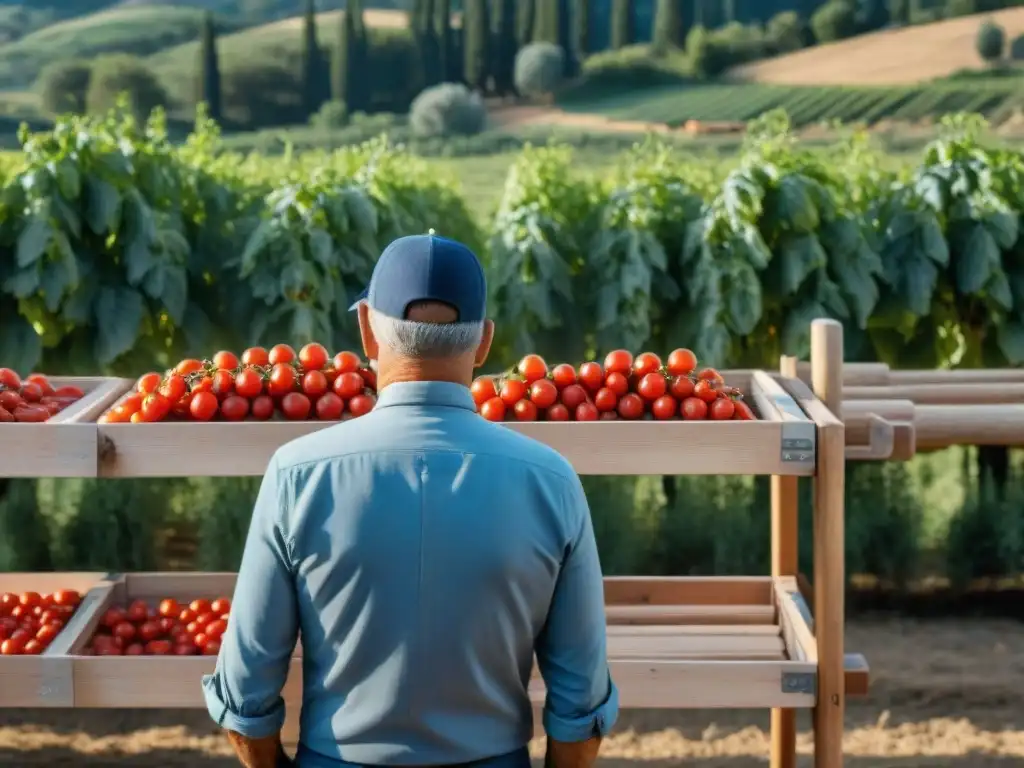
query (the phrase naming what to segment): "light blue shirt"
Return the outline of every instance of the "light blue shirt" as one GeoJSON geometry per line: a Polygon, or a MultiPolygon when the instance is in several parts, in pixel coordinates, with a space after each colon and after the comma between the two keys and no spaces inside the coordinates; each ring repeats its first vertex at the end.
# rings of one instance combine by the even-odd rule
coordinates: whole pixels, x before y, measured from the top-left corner
{"type": "Polygon", "coordinates": [[[535,654],[548,691],[542,721],[550,738],[573,743],[607,733],[618,716],[618,695],[608,670],[602,576],[588,506],[580,481],[568,462],[551,448],[477,416],[468,388],[448,382],[394,383],[383,390],[371,414],[317,432],[281,447],[271,460],[256,502],[235,591],[232,612],[214,673],[202,680],[210,716],[225,728],[255,738],[277,734],[284,721],[282,689],[300,630],[303,648],[303,692],[299,766],[455,764],[497,758],[523,749],[533,735],[532,709],[527,690],[535,654]]]}

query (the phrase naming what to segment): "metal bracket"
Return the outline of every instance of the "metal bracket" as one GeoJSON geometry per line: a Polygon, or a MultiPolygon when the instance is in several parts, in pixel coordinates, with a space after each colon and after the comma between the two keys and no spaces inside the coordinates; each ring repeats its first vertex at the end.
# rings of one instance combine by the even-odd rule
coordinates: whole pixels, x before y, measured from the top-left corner
{"type": "Polygon", "coordinates": [[[782,461],[788,464],[804,464],[814,467],[816,460],[815,451],[816,433],[814,424],[809,422],[795,422],[790,421],[782,423],[781,455],[782,461]]]}
{"type": "Polygon", "coordinates": [[[789,672],[782,674],[781,685],[781,689],[783,693],[792,694],[801,694],[816,695],[816,673],[803,673],[789,672]]]}

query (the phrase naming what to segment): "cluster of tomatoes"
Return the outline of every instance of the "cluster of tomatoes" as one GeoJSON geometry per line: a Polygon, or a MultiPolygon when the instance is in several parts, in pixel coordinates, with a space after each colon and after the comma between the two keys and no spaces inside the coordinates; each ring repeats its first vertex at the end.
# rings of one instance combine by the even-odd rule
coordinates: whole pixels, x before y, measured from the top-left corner
{"type": "Polygon", "coordinates": [[[8,368],[0,368],[0,423],[42,423],[85,396],[83,390],[76,386],[53,387],[48,378],[41,374],[33,374],[22,380],[16,372],[8,368]]]}
{"type": "Polygon", "coordinates": [[[58,635],[81,603],[81,595],[75,590],[59,590],[48,595],[30,591],[19,594],[7,593],[0,595],[0,655],[40,655],[58,635]]]}
{"type": "Polygon", "coordinates": [[[322,344],[310,343],[297,352],[287,344],[279,344],[268,350],[259,346],[247,349],[240,357],[229,351],[218,352],[209,360],[186,359],[166,373],[147,373],[139,379],[134,390],[100,418],[101,423],[148,423],[174,419],[204,422],[213,420],[240,421],[248,418],[263,421],[273,418],[277,412],[286,419],[299,421],[313,418],[328,421],[361,416],[372,410],[376,401],[376,375],[354,352],[342,351],[332,358],[322,344]]]}
{"type": "Polygon", "coordinates": [[[634,357],[628,350],[617,350],[608,354],[603,363],[587,362],[576,368],[568,364],[560,364],[551,369],[539,355],[526,355],[512,372],[500,378],[480,377],[472,384],[472,393],[479,412],[490,421],[500,422],[510,418],[520,421],[585,421],[652,418],[659,420],[755,420],[755,416],[737,389],[726,386],[721,375],[712,368],[697,369],[697,358],[689,349],[675,349],[664,363],[655,353],[645,352],[634,357]]]}
{"type": "Polygon", "coordinates": [[[207,655],[216,656],[220,649],[221,638],[226,630],[231,606],[230,600],[224,597],[213,600],[197,599],[184,605],[171,597],[161,601],[155,610],[143,600],[135,600],[127,608],[110,607],[101,618],[99,629],[85,651],[85,655],[110,656],[176,655],[181,656],[207,655]]]}

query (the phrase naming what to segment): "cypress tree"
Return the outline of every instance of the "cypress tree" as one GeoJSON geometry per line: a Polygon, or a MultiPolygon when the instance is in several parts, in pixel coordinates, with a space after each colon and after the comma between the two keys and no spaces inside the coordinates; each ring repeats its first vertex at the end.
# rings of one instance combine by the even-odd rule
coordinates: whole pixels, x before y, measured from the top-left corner
{"type": "Polygon", "coordinates": [[[332,81],[332,98],[336,101],[344,103],[349,114],[368,110],[368,90],[365,86],[368,54],[365,27],[363,23],[361,0],[348,0],[347,6],[339,22],[337,46],[334,51],[334,61],[332,81]]]}
{"type": "Polygon", "coordinates": [[[566,77],[574,77],[578,71],[578,62],[574,42],[574,36],[572,26],[572,0],[558,0],[551,4],[555,6],[555,11],[553,15],[553,19],[556,26],[554,42],[564,50],[565,72],[566,77]]]}
{"type": "Polygon", "coordinates": [[[492,7],[493,37],[492,49],[494,53],[492,59],[492,72],[496,92],[503,96],[514,92],[514,65],[518,46],[516,38],[516,7],[515,0],[495,0],[492,7]]]}
{"type": "Polygon", "coordinates": [[[518,5],[517,20],[517,38],[521,48],[533,42],[533,34],[537,8],[534,0],[520,0],[518,5]]]}
{"type": "Polygon", "coordinates": [[[737,13],[735,0],[724,0],[723,5],[723,10],[724,20],[726,24],[730,23],[737,20],[737,13]]]}
{"type": "Polygon", "coordinates": [[[440,70],[440,44],[434,22],[435,14],[435,0],[423,0],[422,5],[418,8],[416,38],[419,54],[421,75],[424,87],[429,87],[441,82],[444,73],[440,70]]]}
{"type": "Polygon", "coordinates": [[[634,42],[634,31],[633,4],[632,0],[613,0],[611,23],[611,49],[618,49],[630,45],[634,42]]]}
{"type": "Polygon", "coordinates": [[[659,52],[665,52],[671,48],[683,49],[684,45],[684,36],[683,13],[680,0],[658,0],[654,24],[653,42],[655,50],[659,52]]]}
{"type": "Polygon", "coordinates": [[[206,103],[209,116],[219,123],[222,119],[221,81],[220,77],[214,16],[212,11],[207,11],[204,15],[201,32],[200,91],[200,100],[206,103]]]}
{"type": "Polygon", "coordinates": [[[573,21],[573,32],[575,48],[575,53],[578,59],[583,59],[590,51],[591,0],[575,0],[575,13],[573,21]]]}
{"type": "Polygon", "coordinates": [[[435,0],[435,17],[433,21],[436,31],[438,43],[438,69],[441,74],[441,80],[453,83],[457,78],[455,73],[457,69],[454,59],[454,45],[455,41],[451,23],[451,0],[435,0]]]}
{"type": "Polygon", "coordinates": [[[306,0],[304,16],[301,80],[303,91],[303,103],[307,116],[317,112],[325,99],[324,74],[324,63],[317,36],[315,0],[306,0]]]}
{"type": "Polygon", "coordinates": [[[486,0],[465,0],[463,20],[464,40],[464,76],[469,87],[481,92],[486,89],[489,77],[488,56],[488,31],[490,27],[486,0]]]}
{"type": "Polygon", "coordinates": [[[557,44],[558,26],[558,0],[541,0],[539,7],[535,9],[533,32],[531,36],[531,42],[545,42],[557,44]]]}

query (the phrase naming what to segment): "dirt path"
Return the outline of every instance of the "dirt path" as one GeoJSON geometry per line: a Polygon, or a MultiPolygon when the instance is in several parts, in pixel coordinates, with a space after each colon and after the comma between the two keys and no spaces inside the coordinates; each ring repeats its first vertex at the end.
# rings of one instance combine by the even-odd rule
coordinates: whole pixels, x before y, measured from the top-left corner
{"type": "Polygon", "coordinates": [[[667,132],[671,130],[667,124],[654,122],[613,120],[598,114],[582,113],[569,113],[555,107],[543,106],[502,106],[489,107],[488,115],[493,126],[500,129],[511,129],[532,126],[554,126],[604,132],[644,133],[649,131],[658,132],[667,132]]]}
{"type": "MultiPolygon", "coordinates": [[[[847,768],[1020,768],[1024,761],[1024,624],[1009,622],[884,622],[859,622],[849,627],[847,647],[867,655],[872,668],[872,696],[848,707],[845,747],[847,768]]],[[[31,710],[20,713],[0,711],[0,766],[110,768],[238,768],[203,712],[152,711],[74,712],[31,710]]],[[[658,768],[698,762],[703,768],[763,768],[767,757],[767,713],[722,711],[670,712],[625,712],[615,733],[603,746],[602,764],[616,768],[658,768]]],[[[811,746],[808,717],[799,719],[801,768],[808,767],[811,746]]],[[[542,754],[542,743],[533,744],[536,756],[542,754]]]]}

